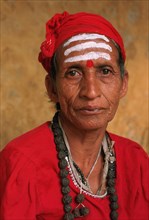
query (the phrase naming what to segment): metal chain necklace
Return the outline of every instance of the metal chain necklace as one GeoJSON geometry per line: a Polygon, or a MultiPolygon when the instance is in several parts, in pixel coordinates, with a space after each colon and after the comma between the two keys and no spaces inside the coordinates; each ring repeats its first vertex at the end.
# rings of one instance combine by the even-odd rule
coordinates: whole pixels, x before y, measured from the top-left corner
{"type": "MultiPolygon", "coordinates": [[[[64,215],[64,220],[72,220],[75,218],[81,217],[85,216],[89,214],[89,209],[83,205],[83,202],[85,198],[84,194],[83,194],[80,189],[80,193],[76,195],[76,196],[75,200],[78,205],[77,206],[73,211],[71,205],[72,201],[72,197],[68,194],[70,193],[69,180],[67,177],[69,173],[67,169],[68,164],[66,159],[68,156],[68,151],[64,140],[62,131],[59,125],[58,118],[58,113],[57,111],[54,117],[53,116],[52,126],[52,130],[54,135],[54,139],[56,146],[57,153],[59,161],[58,164],[60,169],[59,176],[60,174],[61,186],[61,191],[63,195],[62,201],[65,214],[64,215]]],[[[110,203],[110,210],[111,208],[110,215],[110,219],[112,220],[116,220],[118,219],[118,215],[117,211],[118,207],[118,202],[117,204],[118,197],[116,194],[115,185],[116,171],[116,167],[115,156],[113,152],[114,151],[109,152],[109,162],[107,178],[107,189],[109,197],[110,203]]]]}
{"type": "MultiPolygon", "coordinates": [[[[84,185],[88,187],[90,192],[92,192],[89,182],[89,178],[93,171],[101,154],[101,152],[102,146],[99,147],[98,153],[94,162],[91,167],[89,172],[88,172],[87,176],[84,176],[84,175],[79,167],[73,159],[72,156],[69,144],[65,133],[62,127],[60,120],[59,119],[59,124],[61,129],[62,129],[64,141],[65,141],[65,144],[67,148],[69,156],[70,166],[72,170],[71,172],[74,172],[74,177],[75,175],[79,176],[79,178],[84,185]],[[77,170],[77,175],[76,173],[77,170]],[[75,171],[74,169],[75,167],[75,171]]],[[[79,184],[81,185],[80,182],[79,184]]]]}

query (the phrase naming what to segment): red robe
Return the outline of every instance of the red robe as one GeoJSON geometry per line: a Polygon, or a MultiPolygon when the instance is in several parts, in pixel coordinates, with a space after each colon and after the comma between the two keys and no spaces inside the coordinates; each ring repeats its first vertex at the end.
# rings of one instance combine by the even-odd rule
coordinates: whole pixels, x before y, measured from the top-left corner
{"type": "MultiPolygon", "coordinates": [[[[57,155],[54,142],[53,135],[48,126],[48,122],[15,139],[8,144],[0,154],[0,200],[1,204],[0,213],[0,220],[62,220],[64,214],[62,200],[61,188],[57,155]]],[[[149,220],[149,215],[148,204],[149,199],[148,174],[148,156],[138,144],[130,140],[111,134],[110,135],[115,142],[114,146],[116,155],[116,161],[117,165],[116,170],[117,175],[116,184],[116,188],[118,196],[119,210],[118,208],[119,220],[149,220]]],[[[85,217],[80,218],[83,220],[109,220],[109,214],[110,210],[109,205],[109,200],[108,196],[102,198],[94,198],[88,195],[85,195],[84,205],[90,209],[90,213],[85,217]]],[[[71,195],[73,199],[72,208],[76,207],[74,200],[75,196],[79,191],[74,184],[70,177],[70,181],[71,195]]]]}

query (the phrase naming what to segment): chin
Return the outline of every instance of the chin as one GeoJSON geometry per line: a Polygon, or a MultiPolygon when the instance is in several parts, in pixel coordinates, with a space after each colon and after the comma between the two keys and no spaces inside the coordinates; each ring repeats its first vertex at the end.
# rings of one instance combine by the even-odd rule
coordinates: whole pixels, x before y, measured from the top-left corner
{"type": "Polygon", "coordinates": [[[100,121],[96,119],[96,121],[90,120],[92,121],[85,119],[87,120],[83,120],[79,121],[77,120],[75,124],[76,127],[81,130],[91,131],[94,130],[103,129],[103,128],[105,129],[107,127],[108,123],[107,121],[100,121]]]}

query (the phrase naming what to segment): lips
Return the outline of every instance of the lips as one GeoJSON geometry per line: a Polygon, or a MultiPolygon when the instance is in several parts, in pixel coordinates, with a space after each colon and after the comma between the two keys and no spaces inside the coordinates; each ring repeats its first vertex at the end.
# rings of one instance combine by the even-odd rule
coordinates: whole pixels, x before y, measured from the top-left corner
{"type": "Polygon", "coordinates": [[[89,114],[87,115],[95,114],[99,114],[103,112],[104,110],[105,112],[105,108],[96,106],[85,106],[80,108],[79,107],[78,111],[83,114],[89,114]]]}

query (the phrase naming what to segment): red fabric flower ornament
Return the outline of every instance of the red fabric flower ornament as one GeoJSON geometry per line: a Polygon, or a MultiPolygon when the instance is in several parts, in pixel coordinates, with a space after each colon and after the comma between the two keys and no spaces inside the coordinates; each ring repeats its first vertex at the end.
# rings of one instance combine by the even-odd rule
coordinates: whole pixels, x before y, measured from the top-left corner
{"type": "Polygon", "coordinates": [[[65,12],[61,14],[57,14],[51,19],[46,23],[46,40],[42,43],[40,48],[41,50],[40,55],[39,53],[39,58],[38,58],[41,63],[42,61],[42,63],[47,72],[49,72],[50,68],[50,61],[55,51],[55,46],[56,38],[58,37],[58,33],[57,32],[63,21],[66,16],[69,15],[67,12],[65,12]]]}
{"type": "Polygon", "coordinates": [[[52,57],[55,46],[55,39],[53,35],[52,34],[49,40],[46,40],[42,43],[40,48],[42,53],[42,58],[52,57]]]}

